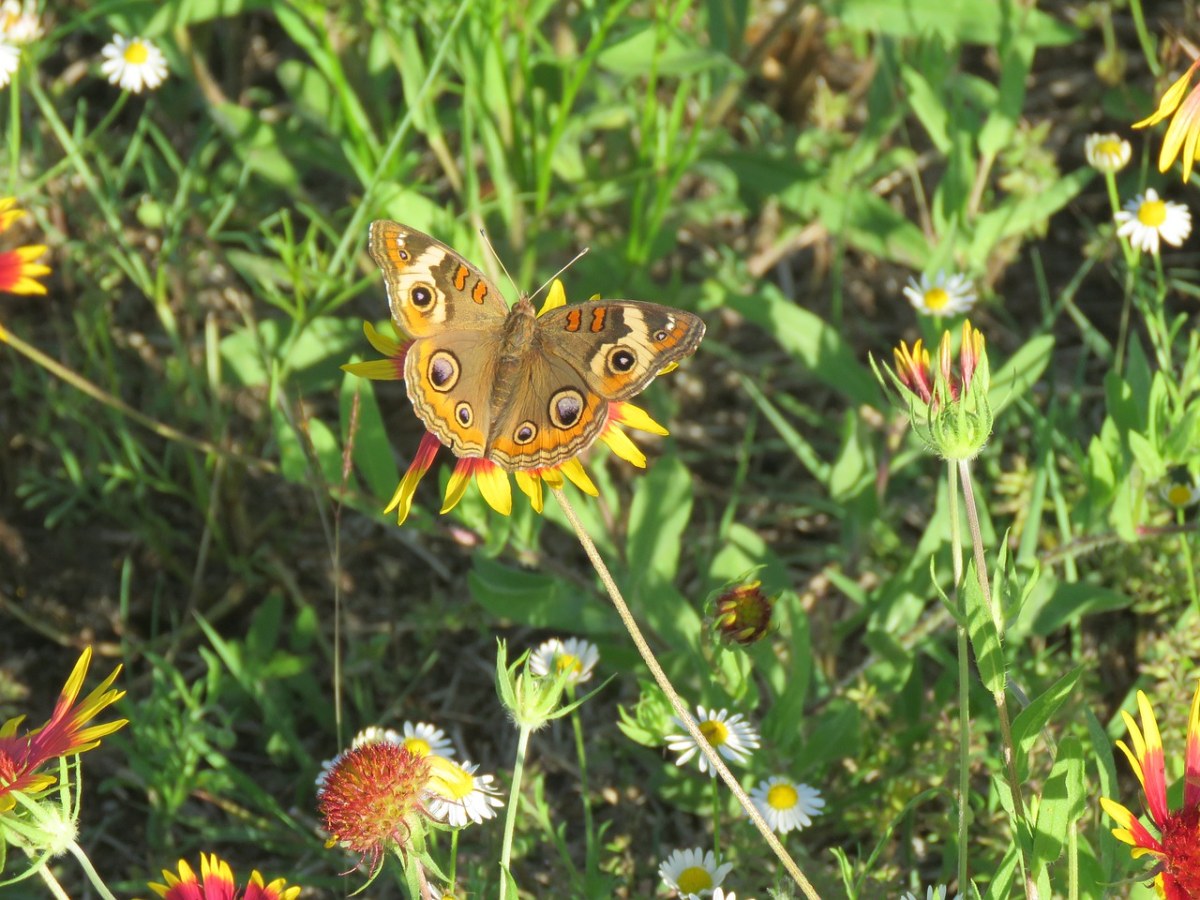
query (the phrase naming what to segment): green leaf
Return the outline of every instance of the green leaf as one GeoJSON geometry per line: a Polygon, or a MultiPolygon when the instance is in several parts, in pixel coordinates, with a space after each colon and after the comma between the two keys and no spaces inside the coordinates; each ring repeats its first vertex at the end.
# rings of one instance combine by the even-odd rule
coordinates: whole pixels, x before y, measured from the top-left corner
{"type": "Polygon", "coordinates": [[[931,32],[952,41],[992,46],[999,44],[1006,29],[1011,28],[1014,21],[1019,20],[1028,39],[1038,46],[1065,46],[1081,39],[1078,30],[1035,8],[1031,8],[1009,0],[903,0],[833,0],[825,6],[827,13],[849,31],[905,38],[920,38],[931,32]]]}
{"type": "Polygon", "coordinates": [[[1082,665],[1066,673],[1018,714],[1013,721],[1012,732],[1019,777],[1024,779],[1029,772],[1028,759],[1029,752],[1040,733],[1075,688],[1082,671],[1082,665]]]}
{"type": "Polygon", "coordinates": [[[467,582],[473,597],[494,616],[501,620],[518,622],[531,627],[559,630],[578,634],[591,635],[609,633],[613,627],[613,614],[590,593],[565,580],[538,572],[516,569],[477,555],[467,582]]]}
{"type": "Polygon", "coordinates": [[[1067,843],[1069,829],[1083,814],[1083,778],[1084,764],[1081,745],[1077,738],[1064,737],[1059,744],[1054,766],[1039,793],[1039,803],[1034,831],[1034,841],[1031,867],[1034,873],[1058,859],[1067,843]]]}
{"type": "Polygon", "coordinates": [[[1090,169],[1081,169],[1062,177],[1045,191],[1005,201],[994,209],[979,216],[975,223],[975,230],[968,253],[968,268],[983,270],[996,246],[1008,238],[1024,236],[1064,207],[1079,194],[1096,173],[1090,169]]]}
{"type": "Polygon", "coordinates": [[[630,574],[629,592],[633,598],[639,596],[643,586],[653,590],[674,581],[692,507],[692,475],[675,456],[665,456],[654,463],[647,476],[640,480],[630,506],[628,535],[626,550],[630,574]]]}
{"type": "Polygon", "coordinates": [[[985,688],[995,695],[1005,689],[1006,678],[1002,644],[993,618],[985,603],[983,591],[980,586],[973,560],[971,560],[963,579],[962,592],[967,618],[969,636],[982,682],[985,688]]]}
{"type": "Polygon", "coordinates": [[[1069,583],[1063,582],[1058,585],[1050,599],[1042,608],[1032,626],[1033,634],[1046,636],[1070,624],[1078,623],[1086,615],[1113,611],[1127,608],[1133,604],[1133,598],[1121,592],[1081,582],[1069,583]]]}
{"type": "Polygon", "coordinates": [[[838,330],[785,296],[775,285],[764,283],[755,294],[741,295],[731,292],[726,295],[725,303],[770,333],[787,351],[798,359],[815,377],[843,395],[853,403],[881,407],[881,395],[877,382],[868,369],[858,361],[856,353],[844,339],[838,330]]]}
{"type": "Polygon", "coordinates": [[[332,430],[319,419],[311,416],[293,426],[278,407],[273,407],[271,413],[274,435],[280,454],[280,469],[286,479],[299,484],[308,484],[312,482],[314,474],[309,463],[309,450],[314,455],[326,487],[337,485],[341,483],[341,453],[339,444],[332,430]]]}
{"type": "Polygon", "coordinates": [[[343,444],[353,440],[352,459],[357,469],[363,476],[371,493],[380,500],[381,506],[393,493],[399,481],[399,471],[388,439],[372,381],[346,372],[340,392],[341,431],[343,444]],[[349,429],[356,398],[358,406],[356,432],[351,437],[349,429]]]}
{"type": "Polygon", "coordinates": [[[1055,338],[1049,334],[1034,336],[1028,340],[998,369],[992,371],[988,398],[994,412],[998,412],[1012,402],[1027,394],[1045,371],[1050,361],[1055,345],[1055,338]]]}

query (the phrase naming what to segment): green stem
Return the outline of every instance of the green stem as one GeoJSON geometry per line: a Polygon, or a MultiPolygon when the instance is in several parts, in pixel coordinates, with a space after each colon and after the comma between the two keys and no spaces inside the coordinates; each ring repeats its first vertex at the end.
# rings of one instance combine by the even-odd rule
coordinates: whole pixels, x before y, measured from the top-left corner
{"type": "Polygon", "coordinates": [[[457,878],[456,874],[458,843],[459,834],[461,830],[456,828],[451,830],[451,846],[450,851],[449,874],[448,876],[450,889],[455,891],[457,878]]]}
{"type": "Polygon", "coordinates": [[[76,859],[99,895],[106,900],[116,900],[115,896],[108,889],[91,863],[89,858],[77,842],[73,841],[68,846],[68,850],[76,859]]]}
{"type": "Polygon", "coordinates": [[[950,533],[953,573],[953,595],[956,623],[956,646],[958,661],[959,751],[959,767],[957,831],[958,839],[958,878],[959,892],[963,893],[968,882],[969,864],[967,825],[968,816],[970,723],[969,700],[970,658],[966,619],[960,592],[963,574],[963,560],[961,526],[959,517],[957,479],[953,462],[948,462],[947,472],[950,509],[950,533]]]}
{"type": "Polygon", "coordinates": [[[1150,70],[1156,77],[1160,74],[1161,70],[1153,42],[1146,24],[1141,0],[1130,0],[1130,8],[1139,42],[1145,59],[1150,70]]]}
{"type": "Polygon", "coordinates": [[[713,849],[714,853],[719,859],[720,855],[721,808],[720,793],[716,777],[710,778],[711,790],[711,803],[712,807],[711,814],[713,826],[713,849]]]}
{"type": "MultiPolygon", "coordinates": [[[[587,760],[582,724],[578,710],[574,710],[571,714],[578,764],[585,836],[585,871],[589,879],[598,872],[598,849],[596,845],[593,815],[590,800],[587,760]]],[[[576,700],[576,685],[568,684],[569,702],[573,704],[576,700]]]]}
{"type": "Polygon", "coordinates": [[[562,489],[552,488],[553,493],[610,597],[624,625],[652,676],[670,703],[675,713],[712,767],[726,784],[750,819],[789,874],[809,900],[819,900],[819,895],[771,829],[745,791],[700,730],[693,716],[677,693],[651,650],[601,556],[562,489]]]}
{"type": "Polygon", "coordinates": [[[509,881],[511,877],[510,870],[511,857],[523,771],[528,749],[528,744],[531,731],[528,726],[521,726],[519,733],[519,739],[506,815],[501,857],[501,878],[499,894],[500,900],[505,900],[509,881]]]}
{"type": "MultiPolygon", "coordinates": [[[[1198,592],[1196,575],[1190,543],[1187,532],[1180,532],[1178,536],[1181,552],[1184,558],[1190,597],[1195,610],[1200,614],[1200,596],[1198,592]]],[[[1183,526],[1183,510],[1177,510],[1177,524],[1183,526]]]]}

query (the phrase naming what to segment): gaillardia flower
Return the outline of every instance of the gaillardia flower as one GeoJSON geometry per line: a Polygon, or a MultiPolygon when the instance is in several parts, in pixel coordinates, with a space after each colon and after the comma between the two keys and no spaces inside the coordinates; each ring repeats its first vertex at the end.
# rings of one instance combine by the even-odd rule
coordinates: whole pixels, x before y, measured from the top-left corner
{"type": "Polygon", "coordinates": [[[1145,694],[1139,689],[1137,699],[1142,728],[1127,711],[1121,713],[1129,732],[1132,749],[1123,741],[1117,741],[1117,746],[1124,752],[1142,787],[1150,817],[1159,834],[1157,839],[1128,808],[1108,798],[1101,798],[1102,809],[1119,825],[1112,832],[1117,839],[1131,845],[1134,858],[1149,854],[1156,859],[1158,865],[1147,874],[1153,876],[1160,895],[1166,900],[1191,900],[1200,896],[1200,682],[1191,705],[1186,739],[1183,801],[1180,809],[1171,812],[1168,807],[1163,745],[1155,715],[1145,694]]]}
{"type": "MultiPolygon", "coordinates": [[[[51,268],[36,261],[48,250],[44,245],[21,246],[13,250],[0,252],[0,291],[15,294],[46,294],[46,287],[35,279],[50,274],[51,268]]],[[[0,233],[6,231],[16,219],[25,214],[19,209],[14,198],[0,198],[0,233]]]]}
{"type": "Polygon", "coordinates": [[[241,900],[294,900],[302,892],[299,886],[287,887],[285,880],[280,878],[266,884],[257,869],[252,872],[249,882],[243,887],[236,885],[231,867],[215,854],[201,854],[201,871],[199,877],[186,861],[181,859],[178,864],[178,875],[165,868],[162,873],[165,883],[150,883],[148,887],[165,900],[232,900],[235,896],[241,900]]]}
{"type": "Polygon", "coordinates": [[[1189,68],[1164,94],[1156,111],[1150,116],[1134,124],[1133,128],[1142,128],[1151,126],[1174,114],[1164,137],[1158,163],[1160,172],[1166,172],[1176,159],[1182,155],[1183,171],[1182,175],[1184,183],[1188,181],[1200,148],[1200,84],[1188,91],[1191,80],[1200,64],[1199,58],[1189,68]]]}
{"type": "Polygon", "coordinates": [[[976,301],[976,295],[971,282],[965,275],[955,274],[948,277],[944,270],[939,270],[932,280],[922,273],[919,281],[911,276],[903,292],[918,313],[931,316],[947,317],[962,314],[970,311],[976,301]]]}
{"type": "Polygon", "coordinates": [[[988,398],[990,375],[983,335],[966,320],[963,325],[959,356],[959,368],[955,373],[950,331],[944,332],[938,347],[938,358],[935,366],[920,339],[910,348],[902,341],[894,352],[896,370],[884,366],[885,378],[872,358],[872,364],[877,376],[885,386],[890,382],[899,394],[915,431],[932,450],[948,460],[968,460],[974,458],[984,447],[991,433],[993,416],[988,398]]]}
{"type": "Polygon", "coordinates": [[[775,599],[763,593],[760,580],[728,587],[713,600],[711,627],[723,642],[748,646],[762,639],[770,630],[775,599]]]}
{"type": "MultiPolygon", "coordinates": [[[[459,458],[446,489],[441,513],[447,513],[459,503],[473,480],[489,507],[504,515],[512,514],[511,486],[506,469],[493,461],[479,456],[464,456],[459,458]]],[[[668,431],[632,402],[608,402],[597,438],[617,455],[638,467],[646,467],[646,457],[619,426],[665,436],[668,431]]],[[[576,455],[542,468],[511,470],[519,489],[527,495],[534,510],[541,513],[544,503],[543,483],[554,489],[561,488],[567,479],[584,493],[597,497],[599,492],[576,455]]],[[[386,358],[344,365],[343,370],[369,379],[398,380],[405,378],[405,360],[412,341],[401,342],[381,335],[368,323],[363,326],[367,339],[386,358]]],[[[428,430],[420,442],[414,458],[384,512],[396,511],[398,524],[402,524],[409,514],[417,485],[431,467],[443,442],[428,430]]],[[[539,312],[539,317],[567,303],[562,283],[555,279],[539,312]]],[[[446,378],[459,379],[458,370],[447,363],[446,378]]],[[[675,367],[672,363],[663,372],[675,367]]]]}
{"type": "Polygon", "coordinates": [[[49,762],[98,747],[101,738],[123,727],[129,720],[119,719],[105,724],[88,726],[89,721],[124,695],[124,691],[109,689],[121,670],[120,665],[98,686],[80,702],[76,703],[91,657],[90,647],[83,651],[61,693],[49,720],[39,728],[18,737],[17,730],[25,717],[19,716],[8,720],[0,728],[0,815],[10,810],[17,804],[12,792],[39,793],[54,783],[55,777],[40,770],[49,762]]]}
{"type": "Polygon", "coordinates": [[[1128,239],[1131,245],[1141,251],[1157,255],[1160,249],[1160,240],[1175,247],[1179,247],[1191,232],[1191,215],[1187,205],[1161,199],[1153,188],[1148,188],[1144,194],[1138,195],[1126,203],[1123,209],[1114,214],[1114,220],[1118,225],[1117,234],[1128,239]]]}

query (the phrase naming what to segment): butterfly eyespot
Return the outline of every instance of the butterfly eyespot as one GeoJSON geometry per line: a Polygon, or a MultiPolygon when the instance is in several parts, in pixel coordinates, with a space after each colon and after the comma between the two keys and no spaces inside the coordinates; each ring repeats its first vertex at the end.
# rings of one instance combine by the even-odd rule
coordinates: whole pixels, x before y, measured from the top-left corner
{"type": "Polygon", "coordinates": [[[514,442],[522,446],[527,445],[532,442],[537,435],[538,429],[532,422],[526,421],[520,425],[514,434],[514,442]]]}
{"type": "Polygon", "coordinates": [[[419,309],[425,310],[432,305],[434,301],[434,293],[427,285],[419,284],[413,287],[410,291],[410,299],[413,305],[419,309]]]}
{"type": "Polygon", "coordinates": [[[473,412],[471,406],[465,402],[460,402],[455,408],[455,417],[459,424],[464,427],[468,427],[472,424],[473,418],[473,412]]]}
{"type": "Polygon", "coordinates": [[[635,365],[637,360],[635,354],[627,348],[623,347],[617,347],[610,352],[608,358],[608,366],[613,372],[620,373],[628,373],[635,365]]]}
{"type": "Polygon", "coordinates": [[[660,329],[653,334],[653,339],[656,343],[660,343],[666,340],[671,333],[665,329],[660,329]]]}
{"type": "Polygon", "coordinates": [[[408,251],[402,247],[397,249],[397,254],[400,259],[405,262],[410,261],[410,255],[408,251]]]}
{"type": "Polygon", "coordinates": [[[564,389],[555,393],[551,398],[549,406],[549,413],[552,423],[560,429],[569,429],[578,423],[582,415],[585,403],[583,397],[576,389],[564,389]]]}
{"type": "Polygon", "coordinates": [[[458,381],[461,369],[455,356],[447,351],[437,351],[431,357],[427,369],[427,374],[431,385],[435,390],[444,393],[452,389],[458,381]]]}

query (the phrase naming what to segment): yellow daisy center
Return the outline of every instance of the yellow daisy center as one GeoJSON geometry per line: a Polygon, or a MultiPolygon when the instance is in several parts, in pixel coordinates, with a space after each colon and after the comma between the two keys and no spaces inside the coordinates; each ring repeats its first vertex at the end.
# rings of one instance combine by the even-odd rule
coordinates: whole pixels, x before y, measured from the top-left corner
{"type": "Polygon", "coordinates": [[[1165,221],[1167,209],[1165,200],[1146,200],[1139,207],[1137,215],[1138,221],[1145,226],[1158,229],[1165,221]]]}
{"type": "Polygon", "coordinates": [[[1097,155],[1102,155],[1111,156],[1119,159],[1121,152],[1121,143],[1119,139],[1108,138],[1098,142],[1095,148],[1097,155]]]}
{"type": "Polygon", "coordinates": [[[426,741],[417,737],[410,737],[405,739],[403,745],[409,752],[418,757],[425,757],[431,754],[432,750],[431,745],[426,741]]]}
{"type": "Polygon", "coordinates": [[[125,61],[132,65],[142,65],[146,63],[149,53],[145,44],[139,40],[133,40],[126,48],[123,54],[125,61]]]}
{"type": "Polygon", "coordinates": [[[719,721],[712,720],[704,722],[699,725],[699,729],[708,741],[714,748],[723,746],[728,741],[729,731],[725,725],[719,721]]]}
{"type": "Polygon", "coordinates": [[[556,656],[555,661],[556,670],[560,673],[569,672],[576,675],[581,675],[583,668],[581,661],[576,657],[570,654],[563,653],[556,656]]]}
{"type": "Polygon", "coordinates": [[[1185,485],[1173,485],[1168,490],[1166,494],[1167,501],[1174,506],[1184,506],[1190,501],[1192,496],[1191,489],[1185,485]]]}
{"type": "Polygon", "coordinates": [[[711,875],[704,867],[694,866],[686,869],[682,872],[677,881],[679,892],[684,895],[692,893],[697,893],[702,890],[710,889],[714,887],[711,875]]]}
{"type": "Polygon", "coordinates": [[[788,784],[777,784],[769,789],[767,796],[767,803],[775,810],[790,810],[798,804],[798,794],[794,787],[788,784]]]}
{"type": "Polygon", "coordinates": [[[935,311],[943,309],[949,303],[950,299],[949,293],[943,287],[933,287],[926,291],[924,297],[925,304],[928,309],[935,311]]]}

